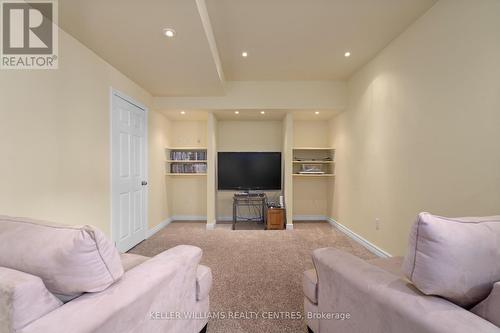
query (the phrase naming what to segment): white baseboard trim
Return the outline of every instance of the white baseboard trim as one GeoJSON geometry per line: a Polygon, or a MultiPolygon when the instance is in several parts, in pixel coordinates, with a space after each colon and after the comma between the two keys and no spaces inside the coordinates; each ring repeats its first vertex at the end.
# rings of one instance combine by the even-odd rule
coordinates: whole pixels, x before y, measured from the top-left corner
{"type": "Polygon", "coordinates": [[[208,217],[204,216],[194,216],[184,215],[180,215],[178,216],[172,216],[171,219],[173,221],[206,221],[208,217]]]}
{"type": "MultiPolygon", "coordinates": [[[[298,215],[293,217],[293,221],[328,221],[328,217],[323,215],[298,215]]],[[[217,221],[221,221],[225,222],[228,221],[232,221],[232,217],[230,216],[222,216],[224,217],[219,217],[218,216],[217,221]]]]}
{"type": "Polygon", "coordinates": [[[286,230],[293,230],[293,224],[291,223],[287,223],[286,226],[286,230]]]}
{"type": "Polygon", "coordinates": [[[206,224],[206,230],[214,230],[216,225],[215,223],[210,223],[206,224]]]}
{"type": "MultiPolygon", "coordinates": [[[[323,215],[297,215],[293,217],[293,221],[328,221],[328,217],[323,215]]],[[[222,222],[228,221],[232,221],[232,217],[230,216],[223,216],[221,217],[217,217],[217,221],[224,221],[222,222]]]]}
{"type": "Polygon", "coordinates": [[[146,232],[146,239],[150,238],[152,236],[172,222],[172,218],[168,218],[161,222],[157,225],[152,228],[148,229],[146,232]]]}
{"type": "Polygon", "coordinates": [[[327,216],[319,215],[295,215],[297,216],[293,216],[293,221],[328,221],[328,220],[327,216]]]}
{"type": "Polygon", "coordinates": [[[389,258],[393,256],[367,240],[349,229],[332,218],[328,218],[328,222],[334,227],[336,228],[347,236],[366,248],[371,252],[379,257],[384,258],[389,258]]]}

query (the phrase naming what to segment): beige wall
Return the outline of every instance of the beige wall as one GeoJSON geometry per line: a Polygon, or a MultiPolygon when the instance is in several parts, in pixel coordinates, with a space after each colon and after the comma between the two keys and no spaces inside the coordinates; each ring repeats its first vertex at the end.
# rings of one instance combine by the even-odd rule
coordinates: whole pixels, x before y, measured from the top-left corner
{"type": "Polygon", "coordinates": [[[149,203],[148,218],[149,228],[152,228],[158,224],[167,220],[172,214],[171,202],[172,192],[167,191],[168,187],[169,177],[165,177],[166,171],[166,157],[165,148],[171,146],[170,135],[172,128],[171,121],[159,112],[153,112],[149,111],[149,118],[148,130],[149,140],[149,173],[148,177],[149,183],[149,194],[148,199],[149,203]]]}
{"type": "Polygon", "coordinates": [[[284,204],[286,211],[286,224],[287,229],[291,227],[293,228],[293,175],[292,177],[293,169],[293,155],[294,135],[293,131],[294,127],[293,125],[294,117],[290,111],[283,120],[282,128],[283,146],[282,152],[283,174],[283,183],[282,194],[284,197],[284,204]]]}
{"type": "Polygon", "coordinates": [[[331,191],[332,181],[329,177],[293,177],[293,220],[310,219],[323,219],[328,216],[329,208],[329,191],[331,191]]]}
{"type": "MultiPolygon", "coordinates": [[[[0,151],[3,161],[0,165],[0,173],[2,188],[0,192],[0,214],[6,214],[44,219],[66,224],[94,224],[110,236],[110,86],[149,106],[153,98],[148,93],[66,33],[59,31],[60,49],[59,70],[22,70],[0,71],[0,151]]],[[[165,202],[156,196],[156,184],[151,184],[154,189],[149,198],[150,227],[166,217],[165,202]]],[[[154,112],[150,112],[150,139],[157,143],[152,119],[160,119],[154,112]]],[[[150,176],[154,183],[158,178],[156,167],[150,165],[150,176]]],[[[153,163],[157,152],[150,147],[153,163]]]]}
{"type": "Polygon", "coordinates": [[[169,190],[171,210],[171,215],[173,219],[196,219],[205,220],[207,215],[207,180],[206,176],[169,176],[169,190]]]}
{"type": "Polygon", "coordinates": [[[330,129],[329,122],[324,120],[294,120],[294,127],[293,131],[294,141],[294,147],[328,147],[330,143],[329,138],[330,129]]]}
{"type": "Polygon", "coordinates": [[[171,145],[175,147],[207,147],[207,121],[197,121],[193,120],[191,121],[173,121],[173,125],[175,125],[171,127],[171,132],[169,136],[171,145]]]}
{"type": "Polygon", "coordinates": [[[213,113],[209,113],[207,121],[207,196],[207,229],[213,229],[217,220],[217,177],[216,173],[217,165],[217,124],[218,122],[213,113]]]}
{"type": "MultiPolygon", "coordinates": [[[[219,120],[217,123],[217,151],[222,152],[256,151],[259,152],[281,152],[283,145],[282,126],[282,121],[229,121],[219,120]]],[[[232,203],[233,191],[217,191],[217,216],[225,218],[232,216],[232,203]]],[[[279,201],[279,192],[267,192],[270,200],[279,201]]]]}
{"type": "Polygon", "coordinates": [[[360,235],[394,255],[405,254],[408,231],[418,212],[425,211],[448,216],[500,214],[500,38],[500,2],[495,0],[449,0],[439,2],[405,32],[395,40],[373,60],[349,80],[349,108],[332,122],[333,143],[337,150],[337,171],[333,217],[360,235]],[[381,218],[381,230],[375,230],[374,218],[381,218]]]}
{"type": "Polygon", "coordinates": [[[220,120],[217,124],[217,133],[218,137],[217,148],[220,152],[257,151],[266,152],[264,151],[277,152],[282,150],[282,121],[228,121],[220,120]]]}

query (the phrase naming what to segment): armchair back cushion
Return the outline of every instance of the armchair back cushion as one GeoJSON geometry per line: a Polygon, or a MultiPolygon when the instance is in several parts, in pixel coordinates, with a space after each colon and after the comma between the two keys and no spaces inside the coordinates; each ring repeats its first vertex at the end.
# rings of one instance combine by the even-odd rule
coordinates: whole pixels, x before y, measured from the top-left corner
{"type": "Polygon", "coordinates": [[[124,272],[120,257],[113,243],[106,238],[99,230],[91,226],[69,226],[55,225],[40,221],[4,216],[0,216],[0,266],[6,267],[24,272],[40,277],[49,291],[62,299],[68,299],[76,296],[84,292],[98,292],[103,290],[120,278],[124,272]]]}
{"type": "Polygon", "coordinates": [[[434,295],[443,297],[460,306],[467,307],[479,302],[488,296],[495,282],[500,280],[500,216],[483,217],[449,218],[432,215],[428,213],[420,213],[410,233],[408,252],[403,265],[403,270],[405,274],[420,291],[427,295],[434,295]]]}

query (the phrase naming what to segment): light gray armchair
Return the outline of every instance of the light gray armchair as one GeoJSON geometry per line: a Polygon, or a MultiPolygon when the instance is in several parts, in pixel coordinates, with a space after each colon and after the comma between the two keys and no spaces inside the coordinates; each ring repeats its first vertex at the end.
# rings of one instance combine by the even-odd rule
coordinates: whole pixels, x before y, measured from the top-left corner
{"type": "Polygon", "coordinates": [[[317,316],[306,320],[308,327],[313,333],[363,333],[367,332],[394,333],[450,333],[468,333],[472,332],[499,333],[500,329],[489,322],[464,309],[440,297],[424,295],[400,274],[402,258],[378,259],[367,261],[333,248],[323,248],[313,251],[313,259],[316,269],[304,272],[304,305],[306,316],[317,316]]]}
{"type": "Polygon", "coordinates": [[[38,333],[42,332],[61,333],[120,333],[124,332],[135,333],[149,332],[196,333],[205,331],[208,320],[209,297],[212,281],[211,269],[199,264],[202,254],[201,248],[184,245],[174,247],[151,258],[129,254],[119,254],[109,240],[94,227],[75,227],[48,225],[38,221],[0,216],[0,333],[38,333]]]}
{"type": "Polygon", "coordinates": [[[379,333],[468,333],[472,332],[499,333],[500,317],[500,249],[497,244],[500,237],[500,216],[453,218],[440,217],[427,213],[420,213],[410,233],[407,255],[404,260],[400,257],[370,260],[366,261],[352,255],[333,248],[316,249],[313,253],[314,270],[306,271],[303,278],[304,306],[309,330],[315,333],[362,333],[366,332],[379,333]]]}

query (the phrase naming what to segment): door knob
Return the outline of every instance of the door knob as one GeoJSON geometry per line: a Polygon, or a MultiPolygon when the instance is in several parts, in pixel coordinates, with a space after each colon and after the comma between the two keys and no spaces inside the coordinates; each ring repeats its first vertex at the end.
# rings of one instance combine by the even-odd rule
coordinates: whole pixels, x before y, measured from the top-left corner
{"type": "Polygon", "coordinates": [[[142,180],[141,185],[144,186],[148,185],[148,182],[147,181],[143,181],[142,180]]]}

